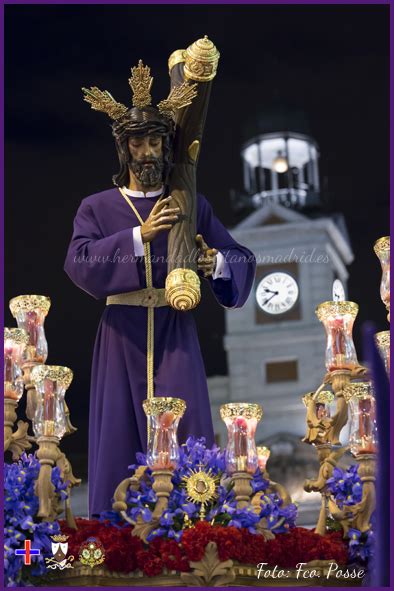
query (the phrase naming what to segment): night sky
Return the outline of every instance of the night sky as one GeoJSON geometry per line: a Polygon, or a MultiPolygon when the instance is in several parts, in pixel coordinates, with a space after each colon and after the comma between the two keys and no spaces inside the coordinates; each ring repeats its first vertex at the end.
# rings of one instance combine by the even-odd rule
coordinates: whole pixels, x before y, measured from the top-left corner
{"type": "MultiPolygon", "coordinates": [[[[343,211],[356,259],[350,268],[349,297],[361,305],[355,333],[358,345],[360,327],[366,319],[375,321],[378,330],[388,329],[385,312],[379,297],[380,265],[371,247],[376,239],[389,233],[389,6],[374,5],[278,6],[142,6],[22,6],[5,6],[6,206],[5,301],[18,294],[33,293],[50,295],[53,304],[46,322],[50,364],[68,365],[76,374],[67,399],[80,434],[71,437],[69,445],[86,447],[90,365],[95,335],[104,302],[95,300],[74,286],[62,269],[76,211],[83,197],[111,187],[111,177],[117,170],[117,159],[107,116],[92,111],[82,100],[81,86],[96,86],[108,90],[120,101],[130,105],[131,95],[127,81],[130,70],[142,57],[154,77],[153,95],[155,104],[168,95],[167,56],[207,34],[221,51],[218,75],[214,82],[198,172],[198,189],[209,198],[219,219],[229,228],[239,220],[230,203],[230,189],[242,189],[240,147],[253,133],[285,129],[312,134],[320,148],[320,178],[329,212],[343,211]]],[[[195,312],[207,374],[226,374],[226,360],[222,345],[224,314],[207,289],[203,292],[204,301],[195,312]]],[[[6,305],[5,325],[15,325],[6,305]]]]}

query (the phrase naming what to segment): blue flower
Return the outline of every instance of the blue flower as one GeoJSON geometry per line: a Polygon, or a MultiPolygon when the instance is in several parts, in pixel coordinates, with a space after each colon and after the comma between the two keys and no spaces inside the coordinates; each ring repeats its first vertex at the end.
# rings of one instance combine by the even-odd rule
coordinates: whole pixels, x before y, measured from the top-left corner
{"type": "Polygon", "coordinates": [[[327,480],[327,485],[330,492],[333,496],[339,508],[341,509],[345,506],[350,506],[359,502],[362,497],[362,484],[358,472],[358,464],[354,464],[344,471],[340,468],[336,467],[333,470],[332,477],[327,480]]]}
{"type": "MultiPolygon", "coordinates": [[[[45,572],[45,554],[50,555],[51,544],[50,535],[61,532],[58,522],[49,523],[36,520],[39,504],[38,498],[34,491],[35,485],[40,469],[40,464],[36,456],[23,453],[19,461],[11,464],[4,464],[4,522],[5,544],[5,584],[12,587],[25,585],[22,579],[23,557],[15,555],[15,549],[22,547],[25,539],[31,539],[32,547],[41,549],[41,554],[35,558],[29,571],[30,576],[34,576],[45,572]]],[[[59,468],[52,468],[51,480],[55,487],[55,492],[64,498],[67,485],[61,481],[59,468]]]]}
{"type": "Polygon", "coordinates": [[[356,529],[350,528],[347,536],[349,540],[349,555],[352,560],[360,560],[363,562],[368,562],[374,555],[375,546],[375,542],[373,530],[369,530],[363,533],[356,529]]]}

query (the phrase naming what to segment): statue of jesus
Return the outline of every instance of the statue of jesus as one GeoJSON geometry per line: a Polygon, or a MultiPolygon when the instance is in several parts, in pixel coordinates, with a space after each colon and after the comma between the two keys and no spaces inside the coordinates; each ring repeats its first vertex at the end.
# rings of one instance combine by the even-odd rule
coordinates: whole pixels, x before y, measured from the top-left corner
{"type": "MultiPolygon", "coordinates": [[[[214,437],[205,371],[193,316],[190,311],[178,311],[167,305],[164,288],[167,274],[167,243],[169,230],[179,221],[181,213],[177,207],[172,206],[167,184],[171,165],[171,150],[175,135],[173,122],[155,107],[149,106],[127,108],[115,101],[112,96],[95,88],[86,92],[88,101],[98,110],[105,110],[113,119],[112,129],[121,168],[113,178],[114,187],[89,196],[82,200],[74,221],[74,228],[65,263],[65,271],[75,284],[94,298],[106,300],[95,343],[92,363],[89,420],[89,516],[95,516],[111,508],[111,500],[118,483],[128,476],[128,466],[134,462],[136,452],[146,450],[147,424],[142,405],[148,389],[147,364],[152,363],[151,373],[155,395],[177,397],[186,400],[187,409],[179,428],[179,438],[182,443],[189,435],[205,436],[208,445],[212,445],[214,437]],[[153,307],[154,325],[147,331],[148,309],[153,307]],[[153,355],[147,359],[150,338],[153,355]]],[[[249,295],[255,274],[255,259],[251,251],[236,242],[214,214],[211,205],[203,195],[197,194],[197,224],[198,274],[207,280],[219,304],[228,308],[242,307],[249,295]]]]}

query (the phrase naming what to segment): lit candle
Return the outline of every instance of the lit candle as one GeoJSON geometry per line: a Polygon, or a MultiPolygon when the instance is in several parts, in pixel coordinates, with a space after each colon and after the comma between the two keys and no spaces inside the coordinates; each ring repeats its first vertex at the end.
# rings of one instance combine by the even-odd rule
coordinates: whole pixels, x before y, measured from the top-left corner
{"type": "Polygon", "coordinates": [[[179,445],[177,439],[177,430],[180,419],[183,415],[186,409],[186,403],[181,399],[169,397],[154,397],[143,402],[143,407],[148,420],[149,430],[147,457],[147,464],[153,471],[160,470],[172,470],[176,468],[179,460],[179,445]]]}
{"type": "Polygon", "coordinates": [[[22,358],[28,339],[27,331],[17,328],[4,328],[4,397],[18,401],[23,396],[23,382],[21,365],[22,363],[22,358]]]}
{"type": "Polygon", "coordinates": [[[342,369],[351,370],[355,368],[358,364],[357,357],[353,341],[352,334],[353,324],[358,312],[358,306],[354,302],[337,300],[325,302],[319,305],[316,310],[316,315],[323,325],[327,334],[326,355],[326,367],[329,372],[342,369]]]}
{"type": "Polygon", "coordinates": [[[241,472],[245,472],[254,473],[258,466],[258,459],[255,441],[255,434],[258,423],[262,416],[263,412],[261,406],[257,404],[245,403],[229,403],[221,407],[220,411],[221,417],[224,421],[227,427],[228,435],[228,441],[226,451],[226,468],[228,473],[241,472]]]}

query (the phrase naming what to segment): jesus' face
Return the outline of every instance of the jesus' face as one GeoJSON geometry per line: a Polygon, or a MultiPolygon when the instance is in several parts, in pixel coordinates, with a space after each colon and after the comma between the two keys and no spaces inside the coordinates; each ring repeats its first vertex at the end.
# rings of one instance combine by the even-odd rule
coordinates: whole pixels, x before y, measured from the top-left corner
{"type": "Polygon", "coordinates": [[[128,147],[131,158],[129,165],[131,171],[144,188],[153,190],[159,187],[162,183],[164,166],[163,157],[163,136],[151,134],[153,135],[130,137],[128,139],[128,147]]]}

